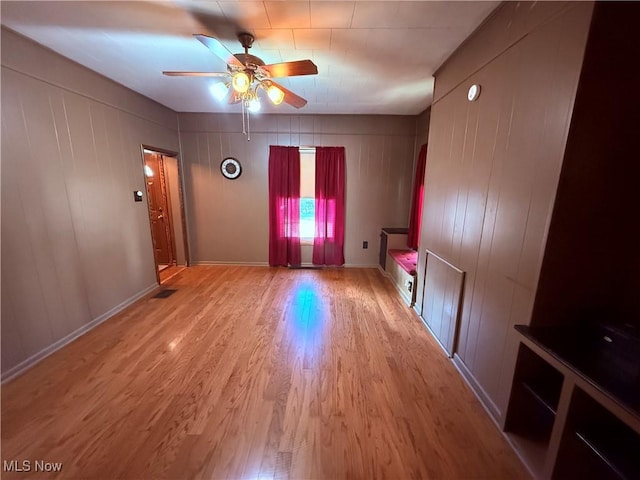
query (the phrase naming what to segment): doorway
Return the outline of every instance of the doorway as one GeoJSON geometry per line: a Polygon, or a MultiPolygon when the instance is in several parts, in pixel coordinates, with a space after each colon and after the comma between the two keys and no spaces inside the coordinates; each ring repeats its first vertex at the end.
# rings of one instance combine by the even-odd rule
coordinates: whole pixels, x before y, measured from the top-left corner
{"type": "Polygon", "coordinates": [[[188,264],[188,255],[183,200],[180,177],[180,169],[177,154],[150,147],[143,146],[143,155],[145,183],[148,203],[149,218],[157,279],[160,285],[188,264]]]}

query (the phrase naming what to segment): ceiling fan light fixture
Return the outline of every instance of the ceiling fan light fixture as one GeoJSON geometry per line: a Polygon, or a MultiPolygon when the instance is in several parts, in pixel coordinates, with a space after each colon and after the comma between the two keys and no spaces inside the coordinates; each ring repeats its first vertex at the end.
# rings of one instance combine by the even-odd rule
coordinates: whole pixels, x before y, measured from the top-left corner
{"type": "Polygon", "coordinates": [[[258,90],[263,88],[273,105],[279,106],[282,102],[297,108],[302,108],[307,104],[307,100],[270,80],[271,77],[282,77],[318,74],[317,66],[310,60],[289,61],[267,65],[261,58],[248,53],[254,40],[253,34],[242,32],[238,34],[238,39],[244,48],[244,53],[235,54],[217,39],[206,35],[198,34],[193,36],[215,55],[226,62],[228,69],[224,72],[212,72],[164,71],[163,75],[174,76],[201,77],[215,77],[225,79],[209,86],[211,94],[221,103],[234,104],[241,104],[242,110],[243,133],[250,139],[249,113],[258,112],[261,108],[258,90]]]}
{"type": "Polygon", "coordinates": [[[246,73],[242,72],[238,72],[233,75],[232,81],[232,85],[235,91],[239,93],[244,93],[248,91],[251,85],[251,81],[249,77],[246,73]]]}
{"type": "Polygon", "coordinates": [[[223,82],[217,82],[210,86],[210,91],[211,93],[217,101],[222,102],[226,98],[228,91],[228,85],[223,82]]]}
{"type": "Polygon", "coordinates": [[[261,105],[259,100],[257,97],[253,97],[248,103],[247,108],[251,113],[256,113],[261,110],[261,105]]]}
{"type": "Polygon", "coordinates": [[[283,100],[285,95],[283,91],[277,87],[273,85],[270,85],[267,89],[267,95],[274,105],[278,105],[282,103],[283,100]]]}

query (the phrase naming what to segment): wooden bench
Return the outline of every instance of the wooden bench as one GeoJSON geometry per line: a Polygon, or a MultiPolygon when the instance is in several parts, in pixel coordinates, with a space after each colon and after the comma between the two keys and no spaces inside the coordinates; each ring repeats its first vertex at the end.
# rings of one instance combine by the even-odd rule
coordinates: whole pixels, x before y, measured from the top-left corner
{"type": "Polygon", "coordinates": [[[416,276],[417,260],[417,252],[409,249],[389,249],[387,252],[387,258],[385,271],[392,280],[406,303],[411,307],[415,304],[416,294],[415,290],[417,275],[416,276]]]}

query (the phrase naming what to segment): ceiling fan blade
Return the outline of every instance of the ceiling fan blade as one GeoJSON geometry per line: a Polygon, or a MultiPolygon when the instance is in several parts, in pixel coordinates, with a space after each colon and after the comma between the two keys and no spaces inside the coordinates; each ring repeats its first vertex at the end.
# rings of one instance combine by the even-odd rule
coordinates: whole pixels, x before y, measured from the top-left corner
{"type": "Polygon", "coordinates": [[[271,77],[277,77],[296,76],[317,74],[318,70],[316,65],[312,61],[307,59],[308,60],[302,60],[265,65],[260,67],[268,71],[271,77]]]}
{"type": "Polygon", "coordinates": [[[204,45],[213,53],[217,56],[225,61],[229,65],[231,65],[244,68],[244,64],[220,42],[215,38],[200,34],[194,34],[194,37],[198,40],[204,45]]]}
{"type": "Polygon", "coordinates": [[[185,5],[186,9],[203,28],[203,30],[214,34],[217,39],[233,40],[237,39],[237,33],[247,31],[246,27],[236,22],[235,18],[230,18],[221,13],[214,13],[215,7],[210,7],[206,4],[212,2],[186,2],[182,1],[178,3],[186,4],[188,3],[191,5],[185,5]],[[197,6],[193,4],[198,3],[197,6]]]}
{"type": "Polygon", "coordinates": [[[184,76],[207,77],[226,77],[230,74],[226,72],[196,72],[174,71],[163,71],[162,73],[167,76],[184,76]]]}
{"type": "Polygon", "coordinates": [[[307,100],[301,97],[287,89],[281,85],[275,82],[271,81],[271,84],[275,86],[283,92],[284,96],[283,101],[296,108],[300,108],[305,106],[307,104],[307,100]]]}

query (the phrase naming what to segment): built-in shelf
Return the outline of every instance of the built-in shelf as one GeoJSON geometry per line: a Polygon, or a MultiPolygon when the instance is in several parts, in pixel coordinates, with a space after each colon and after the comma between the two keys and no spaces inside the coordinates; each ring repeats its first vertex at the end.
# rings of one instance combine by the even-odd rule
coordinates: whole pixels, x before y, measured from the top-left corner
{"type": "Polygon", "coordinates": [[[634,434],[631,430],[620,424],[616,423],[608,426],[603,430],[584,427],[576,432],[576,436],[583,442],[610,468],[621,478],[634,479],[640,478],[640,436],[634,434]]]}
{"type": "Polygon", "coordinates": [[[607,454],[600,446],[589,439],[589,437],[577,431],[575,434],[577,438],[587,446],[596,457],[602,461],[610,471],[611,475],[621,479],[631,479],[631,477],[626,476],[623,472],[624,468],[620,469],[620,460],[616,460],[615,456],[611,456],[612,451],[607,454]]]}
{"type": "MultiPolygon", "coordinates": [[[[563,339],[549,329],[539,338],[537,330],[519,325],[517,329],[522,335],[505,424],[505,432],[535,477],[560,479],[573,478],[601,480],[616,479],[640,479],[640,416],[635,408],[629,408],[628,395],[619,400],[610,389],[604,389],[600,383],[614,384],[605,380],[595,383],[592,369],[588,375],[576,368],[576,356],[568,360],[554,347],[563,339]]],[[[612,350],[607,359],[615,363],[612,350]]],[[[636,381],[633,374],[630,381],[636,381]]],[[[616,386],[623,385],[617,380],[616,386]]],[[[603,366],[598,372],[605,371],[603,366]]]]}
{"type": "Polygon", "coordinates": [[[536,478],[541,478],[543,475],[543,469],[547,452],[547,444],[530,438],[530,436],[524,436],[511,432],[506,434],[512,444],[528,466],[536,478]]]}
{"type": "Polygon", "coordinates": [[[640,340],[623,329],[593,322],[571,327],[532,327],[516,324],[516,330],[535,343],[541,349],[570,369],[574,373],[592,384],[599,390],[611,397],[619,404],[636,415],[640,417],[640,356],[636,355],[640,348],[640,340]]]}
{"type": "Polygon", "coordinates": [[[553,415],[555,416],[557,412],[558,392],[554,386],[540,382],[537,384],[531,384],[531,382],[523,381],[521,386],[527,391],[542,405],[553,415]]]}
{"type": "Polygon", "coordinates": [[[563,382],[563,375],[543,360],[525,345],[520,345],[511,395],[505,426],[505,431],[524,461],[537,476],[542,476],[546,457],[554,424],[563,382]]]}
{"type": "Polygon", "coordinates": [[[622,422],[578,387],[571,398],[571,408],[568,415],[558,455],[558,464],[553,476],[559,479],[578,472],[581,478],[592,479],[640,479],[640,435],[622,422]]]}

